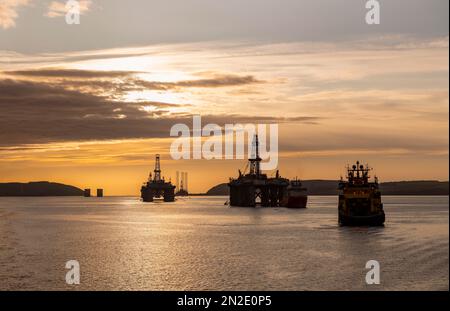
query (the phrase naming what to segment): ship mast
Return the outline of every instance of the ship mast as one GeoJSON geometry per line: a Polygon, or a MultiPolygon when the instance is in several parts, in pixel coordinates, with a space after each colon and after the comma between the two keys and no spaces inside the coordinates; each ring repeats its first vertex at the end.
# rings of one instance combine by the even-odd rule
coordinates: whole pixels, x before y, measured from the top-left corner
{"type": "Polygon", "coordinates": [[[348,180],[350,184],[367,184],[369,181],[370,176],[369,175],[369,171],[372,169],[367,165],[365,166],[359,163],[361,162],[357,161],[356,164],[351,167],[347,166],[348,176],[348,180]]]}
{"type": "Polygon", "coordinates": [[[260,174],[260,161],[262,160],[259,155],[259,144],[258,135],[255,135],[254,138],[252,145],[252,157],[253,155],[255,156],[249,159],[250,165],[250,174],[253,175],[259,176],[260,174]]]}

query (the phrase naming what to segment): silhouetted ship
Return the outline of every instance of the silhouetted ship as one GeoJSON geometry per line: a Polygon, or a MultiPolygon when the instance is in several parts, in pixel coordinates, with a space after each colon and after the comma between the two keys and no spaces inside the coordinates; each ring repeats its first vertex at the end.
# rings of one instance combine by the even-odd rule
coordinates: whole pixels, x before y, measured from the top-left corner
{"type": "Polygon", "coordinates": [[[285,201],[287,193],[287,188],[289,184],[289,180],[279,176],[279,172],[276,173],[276,177],[272,178],[268,178],[267,175],[262,173],[260,169],[260,161],[262,160],[259,156],[259,147],[258,136],[255,135],[253,146],[253,155],[248,164],[250,168],[248,174],[243,174],[239,169],[239,177],[236,179],[230,178],[228,185],[230,189],[230,198],[229,203],[231,206],[244,207],[254,207],[258,205],[264,207],[275,207],[282,206],[282,202],[285,201]]]}
{"type": "Polygon", "coordinates": [[[385,221],[385,215],[379,189],[377,177],[376,176],[374,182],[369,181],[370,176],[369,175],[370,168],[367,166],[360,165],[359,160],[354,166],[347,168],[347,181],[345,181],[341,178],[339,185],[339,196],[338,217],[340,225],[383,225],[385,221]]]}
{"type": "Polygon", "coordinates": [[[293,180],[291,180],[288,187],[287,188],[287,195],[285,201],[283,202],[283,206],[290,208],[306,208],[307,204],[307,190],[304,186],[303,188],[301,181],[297,179],[293,180]]]}
{"type": "Polygon", "coordinates": [[[152,202],[156,197],[157,199],[162,198],[166,202],[173,202],[175,198],[174,192],[175,188],[169,180],[169,182],[165,182],[164,178],[161,177],[160,160],[160,155],[156,155],[156,159],[153,179],[151,172],[148,180],[141,188],[141,197],[144,202],[152,202]]]}

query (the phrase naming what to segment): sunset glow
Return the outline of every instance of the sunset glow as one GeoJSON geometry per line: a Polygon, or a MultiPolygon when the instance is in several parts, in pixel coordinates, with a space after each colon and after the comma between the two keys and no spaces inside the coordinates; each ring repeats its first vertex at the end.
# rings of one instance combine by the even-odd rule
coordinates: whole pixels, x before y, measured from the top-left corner
{"type": "MultiPolygon", "coordinates": [[[[238,38],[212,40],[130,44],[123,42],[95,49],[93,44],[85,44],[79,49],[46,48],[27,51],[20,44],[14,49],[14,42],[8,33],[16,33],[20,42],[23,28],[32,27],[29,20],[13,20],[18,26],[0,30],[0,102],[3,122],[0,126],[0,182],[13,181],[49,180],[73,184],[80,187],[103,186],[111,195],[137,194],[139,183],[145,180],[152,167],[154,154],[161,153],[164,173],[173,178],[176,170],[190,170],[192,192],[202,192],[234,175],[245,162],[233,161],[220,162],[200,160],[187,163],[172,160],[168,152],[170,127],[177,122],[190,122],[192,115],[200,114],[208,121],[222,125],[228,122],[280,123],[280,171],[285,175],[307,178],[337,179],[346,164],[357,159],[373,164],[383,181],[421,179],[448,180],[448,62],[449,40],[448,35],[413,36],[401,33],[367,34],[339,40],[287,40],[279,42],[238,38]],[[217,173],[210,179],[201,178],[202,174],[213,170],[217,173]]],[[[83,22],[89,25],[91,19],[103,13],[93,5],[87,7],[83,22]]],[[[45,22],[57,23],[53,18],[45,22]]]]}

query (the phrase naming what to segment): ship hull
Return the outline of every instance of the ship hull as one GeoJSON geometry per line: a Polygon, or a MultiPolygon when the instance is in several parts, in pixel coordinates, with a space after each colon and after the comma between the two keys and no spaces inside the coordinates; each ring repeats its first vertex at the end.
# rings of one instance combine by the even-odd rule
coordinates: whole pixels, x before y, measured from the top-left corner
{"type": "Polygon", "coordinates": [[[339,224],[343,226],[383,226],[385,221],[385,215],[383,211],[382,213],[378,214],[362,216],[353,216],[345,215],[341,213],[339,213],[339,224]]]}
{"type": "Polygon", "coordinates": [[[288,208],[306,208],[307,204],[307,196],[296,196],[292,197],[288,197],[287,203],[286,206],[288,208]]]}

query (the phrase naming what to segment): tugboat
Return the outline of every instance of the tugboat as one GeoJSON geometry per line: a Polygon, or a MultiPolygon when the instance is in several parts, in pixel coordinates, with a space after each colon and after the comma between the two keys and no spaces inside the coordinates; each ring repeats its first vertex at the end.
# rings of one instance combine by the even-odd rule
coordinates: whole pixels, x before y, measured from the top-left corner
{"type": "Polygon", "coordinates": [[[284,206],[288,208],[306,208],[307,204],[307,189],[303,187],[301,182],[297,179],[293,180],[291,180],[288,187],[287,188],[287,195],[285,201],[283,205],[284,206]]]}
{"type": "Polygon", "coordinates": [[[154,172],[154,176],[150,173],[147,183],[146,181],[141,188],[141,197],[144,202],[153,202],[154,198],[163,198],[164,202],[174,202],[175,198],[174,192],[175,186],[172,185],[171,181],[167,182],[165,180],[161,175],[160,162],[160,155],[156,155],[155,167],[154,172]]]}
{"type": "Polygon", "coordinates": [[[383,205],[381,201],[381,194],[379,190],[378,180],[376,176],[373,182],[369,182],[369,171],[372,169],[367,166],[361,165],[358,160],[351,168],[347,166],[347,182],[342,179],[339,183],[339,204],[338,208],[339,212],[338,217],[340,224],[345,226],[358,225],[380,226],[384,224],[385,220],[385,214],[383,209],[383,205]]]}

